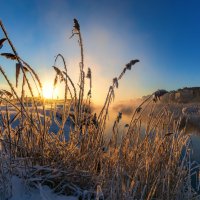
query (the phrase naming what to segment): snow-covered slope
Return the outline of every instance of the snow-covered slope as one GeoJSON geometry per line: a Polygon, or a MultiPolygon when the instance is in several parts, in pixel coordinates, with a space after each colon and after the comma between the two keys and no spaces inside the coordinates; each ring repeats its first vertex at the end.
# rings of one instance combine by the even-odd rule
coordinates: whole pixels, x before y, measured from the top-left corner
{"type": "Polygon", "coordinates": [[[53,192],[48,186],[44,186],[38,185],[37,188],[29,188],[24,184],[23,180],[17,177],[18,176],[13,176],[12,179],[12,196],[10,200],[78,200],[78,198],[72,196],[68,196],[58,195],[54,193],[53,192]]]}

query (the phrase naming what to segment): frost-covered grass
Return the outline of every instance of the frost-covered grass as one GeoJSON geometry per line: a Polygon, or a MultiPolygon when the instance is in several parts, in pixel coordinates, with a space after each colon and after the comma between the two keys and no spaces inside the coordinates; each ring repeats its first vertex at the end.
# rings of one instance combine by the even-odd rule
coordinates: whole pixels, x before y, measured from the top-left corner
{"type": "Polygon", "coordinates": [[[23,180],[23,186],[35,191],[37,197],[30,198],[46,199],[49,193],[56,199],[55,193],[67,196],[72,195],[77,198],[82,199],[188,199],[197,198],[199,180],[198,173],[198,164],[191,161],[190,137],[179,129],[180,120],[173,122],[173,114],[164,107],[155,113],[154,109],[155,103],[166,91],[162,90],[154,93],[138,106],[133,113],[130,123],[125,125],[121,133],[119,127],[122,114],[117,115],[109,139],[105,139],[105,131],[110,105],[115,95],[115,89],[119,87],[119,82],[127,71],[140,60],[131,60],[122,70],[119,76],[114,78],[112,84],[109,89],[103,106],[98,116],[91,112],[92,74],[90,68],[85,74],[83,47],[82,38],[78,21],[74,19],[74,28],[71,36],[78,36],[81,53],[79,88],[68,75],[64,58],[59,53],[55,60],[54,69],[56,73],[54,83],[55,87],[59,80],[64,86],[64,98],[62,109],[56,105],[56,101],[51,101],[51,105],[47,106],[42,96],[42,85],[36,72],[17,53],[2,23],[0,24],[5,37],[0,41],[1,45],[6,43],[10,46],[13,53],[1,53],[1,55],[16,62],[16,83],[19,78],[19,71],[22,71],[23,80],[20,86],[22,92],[19,94],[5,73],[1,65],[0,70],[11,91],[0,90],[1,110],[0,149],[0,190],[1,200],[8,197],[17,198],[16,185],[20,185],[23,180]],[[64,69],[56,67],[57,59],[63,60],[64,69]],[[141,127],[143,114],[147,119],[145,130],[141,127]],[[89,91],[85,91],[86,77],[89,83],[89,91]],[[33,87],[37,87],[38,93],[33,93],[33,87]],[[147,107],[151,108],[148,114],[144,112],[147,107]],[[66,123],[70,121],[68,127],[66,135],[66,123]],[[193,185],[191,179],[197,181],[193,185]],[[31,97],[26,99],[28,92],[31,97]],[[52,130],[52,126],[57,128],[52,130]]]}

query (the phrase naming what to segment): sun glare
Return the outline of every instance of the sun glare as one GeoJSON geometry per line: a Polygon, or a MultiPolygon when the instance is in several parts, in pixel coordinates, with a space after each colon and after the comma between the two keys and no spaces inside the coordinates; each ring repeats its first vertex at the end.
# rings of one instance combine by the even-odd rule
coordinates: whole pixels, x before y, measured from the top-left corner
{"type": "Polygon", "coordinates": [[[47,99],[52,99],[52,95],[54,99],[58,98],[58,88],[53,89],[53,85],[46,83],[43,85],[43,97],[47,99]]]}

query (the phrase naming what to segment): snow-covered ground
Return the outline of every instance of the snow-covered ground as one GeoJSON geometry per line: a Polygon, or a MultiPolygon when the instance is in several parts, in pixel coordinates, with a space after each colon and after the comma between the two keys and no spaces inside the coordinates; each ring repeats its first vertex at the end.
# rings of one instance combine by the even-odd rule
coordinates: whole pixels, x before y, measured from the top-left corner
{"type": "MultiPolygon", "coordinates": [[[[68,140],[69,136],[70,128],[70,126],[72,126],[70,118],[68,118],[64,126],[65,139],[68,140]]],[[[59,128],[56,123],[54,117],[50,126],[49,130],[50,134],[52,132],[56,134],[58,133],[59,129],[59,128]]],[[[17,113],[15,109],[10,106],[8,106],[9,114],[10,115],[10,119],[13,120],[17,113]]],[[[19,119],[17,118],[12,122],[11,126],[14,130],[19,124],[19,119]]],[[[42,121],[44,118],[42,107],[38,107],[38,111],[40,115],[42,121]]],[[[45,111],[46,113],[46,117],[50,117],[51,114],[50,107],[47,107],[45,111]]],[[[61,116],[60,111],[59,113],[57,109],[56,115],[57,119],[61,124],[61,116]]],[[[6,111],[6,107],[4,106],[0,106],[0,109],[2,113],[5,113],[6,111]]],[[[0,125],[1,127],[2,114],[0,114],[0,125]]]]}
{"type": "Polygon", "coordinates": [[[23,180],[17,177],[18,176],[13,176],[12,179],[12,196],[10,200],[78,200],[78,198],[71,196],[58,195],[53,192],[48,186],[44,186],[38,185],[37,188],[33,188],[27,187],[23,180]]]}

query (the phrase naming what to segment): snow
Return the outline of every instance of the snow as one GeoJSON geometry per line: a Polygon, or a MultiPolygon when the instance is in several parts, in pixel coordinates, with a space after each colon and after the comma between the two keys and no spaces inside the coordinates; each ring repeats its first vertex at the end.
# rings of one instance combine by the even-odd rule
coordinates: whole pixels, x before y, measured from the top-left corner
{"type": "MultiPolygon", "coordinates": [[[[17,113],[16,110],[13,109],[15,108],[9,107],[8,106],[10,118],[10,121],[12,121],[11,127],[14,129],[19,126],[20,122],[18,118],[18,116],[15,120],[14,117],[15,117],[17,113]]],[[[70,119],[69,117],[64,125],[64,127],[65,139],[68,140],[69,138],[70,127],[71,128],[72,128],[72,124],[70,119]]],[[[52,121],[52,122],[49,128],[49,133],[53,132],[53,133],[57,134],[60,129],[56,123],[54,117],[52,121]]],[[[1,113],[0,116],[0,126],[1,124],[2,118],[2,114],[3,112],[5,115],[6,109],[6,107],[4,106],[0,106],[1,113]]],[[[42,120],[44,119],[42,107],[38,109],[41,119],[42,120]]],[[[46,109],[46,117],[49,117],[51,114],[50,109],[46,109]]],[[[57,117],[57,122],[58,120],[60,124],[61,122],[61,117],[58,116],[62,114],[60,114],[57,112],[58,115],[56,115],[57,117]]]]}
{"type": "Polygon", "coordinates": [[[27,186],[26,185],[23,180],[17,177],[18,176],[13,176],[12,179],[12,198],[11,196],[10,200],[78,200],[78,197],[59,195],[55,194],[48,186],[43,186],[39,185],[38,184],[36,188],[31,188],[27,186]]]}

